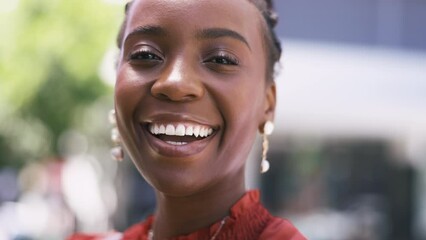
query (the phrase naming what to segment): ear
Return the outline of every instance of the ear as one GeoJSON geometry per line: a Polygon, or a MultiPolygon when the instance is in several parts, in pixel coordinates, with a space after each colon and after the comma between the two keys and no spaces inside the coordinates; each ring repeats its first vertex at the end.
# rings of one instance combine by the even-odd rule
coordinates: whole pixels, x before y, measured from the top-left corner
{"type": "Polygon", "coordinates": [[[275,114],[276,102],[276,87],[275,82],[271,81],[266,84],[265,95],[265,99],[264,101],[262,121],[260,122],[259,129],[260,132],[263,133],[263,127],[266,121],[271,121],[273,122],[275,114]]]}

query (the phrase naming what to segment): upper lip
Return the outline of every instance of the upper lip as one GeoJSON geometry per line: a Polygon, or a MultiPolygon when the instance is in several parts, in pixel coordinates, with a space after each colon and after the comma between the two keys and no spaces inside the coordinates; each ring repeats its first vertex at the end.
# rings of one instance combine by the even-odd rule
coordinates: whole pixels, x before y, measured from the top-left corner
{"type": "Polygon", "coordinates": [[[153,123],[160,124],[190,124],[201,125],[216,130],[219,128],[219,124],[213,123],[211,123],[206,119],[192,115],[187,114],[165,113],[161,113],[159,114],[155,114],[144,119],[139,120],[143,124],[149,124],[153,123]]]}

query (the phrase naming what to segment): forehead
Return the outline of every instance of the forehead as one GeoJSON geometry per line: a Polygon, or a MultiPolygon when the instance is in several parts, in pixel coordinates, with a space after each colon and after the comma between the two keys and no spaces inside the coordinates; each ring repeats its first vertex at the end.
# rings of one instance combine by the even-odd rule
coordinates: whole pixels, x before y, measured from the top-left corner
{"type": "Polygon", "coordinates": [[[136,0],[133,4],[128,14],[128,20],[125,35],[134,29],[144,25],[160,25],[166,29],[184,34],[196,30],[207,28],[226,28],[237,32],[247,38],[249,42],[260,40],[260,29],[261,14],[254,5],[247,0],[136,0]]]}

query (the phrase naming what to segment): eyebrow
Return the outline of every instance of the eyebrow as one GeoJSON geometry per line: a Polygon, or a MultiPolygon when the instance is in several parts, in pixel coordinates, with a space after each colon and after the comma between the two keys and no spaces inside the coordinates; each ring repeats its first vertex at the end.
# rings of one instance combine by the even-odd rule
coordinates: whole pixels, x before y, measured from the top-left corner
{"type": "MultiPolygon", "coordinates": [[[[229,37],[240,41],[244,43],[251,50],[250,46],[248,42],[242,35],[235,31],[229,29],[223,28],[209,28],[207,29],[203,29],[197,32],[195,36],[200,39],[215,39],[225,37],[229,37]]],[[[151,25],[147,25],[145,26],[141,26],[137,27],[130,32],[125,39],[125,43],[129,39],[135,36],[139,35],[143,35],[161,37],[166,37],[168,34],[166,30],[159,26],[151,25]]]]}
{"type": "Polygon", "coordinates": [[[203,29],[198,32],[197,31],[196,37],[202,39],[215,39],[225,37],[229,37],[240,41],[244,43],[251,50],[250,46],[248,42],[242,35],[235,31],[229,29],[223,28],[210,28],[206,29],[203,29]]]}
{"type": "Polygon", "coordinates": [[[125,41],[125,42],[129,39],[135,36],[140,35],[155,36],[160,37],[164,37],[168,35],[166,31],[162,28],[159,26],[149,25],[145,25],[147,26],[140,26],[134,29],[126,36],[125,41]]]}

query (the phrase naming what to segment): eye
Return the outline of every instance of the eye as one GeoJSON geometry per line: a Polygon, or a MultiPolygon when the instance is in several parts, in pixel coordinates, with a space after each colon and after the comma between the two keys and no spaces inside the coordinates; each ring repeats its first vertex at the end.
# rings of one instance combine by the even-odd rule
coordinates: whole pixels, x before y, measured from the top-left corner
{"type": "Polygon", "coordinates": [[[219,54],[221,55],[214,56],[208,59],[205,63],[211,63],[223,65],[238,65],[239,63],[239,61],[234,57],[230,56],[226,54],[219,54]]]}
{"type": "Polygon", "coordinates": [[[152,52],[148,50],[143,49],[135,52],[130,55],[129,60],[138,61],[162,61],[162,57],[161,59],[159,56],[152,52]]]}

